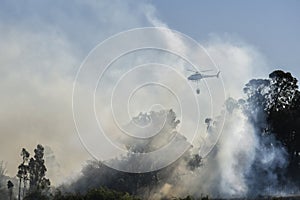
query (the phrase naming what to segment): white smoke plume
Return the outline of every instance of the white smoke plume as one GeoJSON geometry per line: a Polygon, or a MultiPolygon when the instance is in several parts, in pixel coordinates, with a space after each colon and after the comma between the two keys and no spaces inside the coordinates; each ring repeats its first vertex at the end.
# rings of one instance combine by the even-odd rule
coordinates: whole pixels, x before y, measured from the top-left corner
{"type": "MultiPolygon", "coordinates": [[[[175,184],[167,183],[172,185],[168,195],[183,196],[190,194],[199,197],[204,195],[208,195],[215,198],[219,198],[254,197],[258,195],[283,195],[284,191],[279,184],[278,173],[278,167],[284,174],[284,168],[287,164],[287,155],[285,150],[274,138],[268,137],[262,137],[262,133],[256,131],[256,128],[251,124],[246,115],[236,101],[232,102],[227,101],[228,111],[221,136],[216,146],[209,156],[203,159],[201,167],[194,171],[192,171],[184,165],[180,169],[182,175],[175,184]],[[271,142],[271,147],[266,146],[271,142]]],[[[219,125],[217,120],[208,130],[209,134],[214,134],[219,125]]],[[[178,176],[178,174],[174,174],[169,176],[171,177],[178,176]]]]}
{"type": "MultiPolygon", "coordinates": [[[[128,29],[144,26],[157,26],[168,27],[166,23],[159,20],[156,16],[155,9],[151,4],[117,1],[113,3],[93,1],[88,2],[76,1],[70,8],[68,3],[56,3],[57,7],[52,7],[52,3],[37,6],[34,1],[25,6],[25,12],[31,13],[31,7],[36,13],[23,20],[11,19],[14,23],[9,23],[3,18],[0,22],[1,43],[0,52],[0,83],[1,97],[0,102],[2,106],[0,123],[1,139],[0,151],[1,159],[8,161],[8,172],[12,177],[16,174],[19,158],[19,152],[23,146],[31,152],[38,142],[51,147],[56,160],[49,159],[49,167],[56,168],[55,172],[47,174],[54,184],[66,181],[66,177],[71,176],[82,167],[83,162],[91,158],[83,148],[76,134],[73,121],[71,105],[72,85],[76,71],[82,60],[93,47],[111,35],[128,29]],[[47,10],[51,11],[50,16],[42,14],[47,10]],[[91,15],[84,15],[79,13],[86,13],[86,8],[91,15]],[[60,172],[66,176],[58,175],[60,172]]],[[[279,147],[269,149],[264,147],[264,143],[239,107],[225,115],[225,124],[217,145],[209,155],[203,159],[203,166],[192,172],[187,167],[185,162],[180,163],[175,172],[169,173],[170,177],[166,184],[159,188],[153,188],[154,195],[167,196],[173,194],[180,196],[191,194],[198,196],[202,194],[209,194],[216,197],[224,195],[230,197],[247,195],[258,188],[253,188],[256,183],[252,165],[258,160],[261,167],[268,170],[268,181],[275,183],[277,178],[274,174],[271,166],[285,166],[285,151],[279,147]],[[180,181],[173,182],[180,173],[180,181]]],[[[203,45],[220,70],[224,81],[225,95],[220,98],[214,98],[215,109],[211,116],[202,115],[200,131],[206,132],[205,117],[211,117],[216,122],[209,130],[208,137],[215,137],[214,130],[219,130],[222,124],[218,124],[217,116],[224,116],[224,98],[230,96],[237,98],[242,97],[242,88],[247,81],[258,76],[266,76],[268,71],[267,63],[261,54],[252,46],[242,42],[217,36],[213,36],[205,41],[203,45]]],[[[181,51],[186,52],[185,43],[170,32],[164,39],[169,46],[178,47],[181,51]]],[[[185,66],[175,58],[171,61],[177,65],[182,72],[185,66]]],[[[196,140],[193,144],[196,153],[200,147],[201,142],[196,140]]],[[[152,75],[161,79],[167,77],[165,73],[152,75]]],[[[177,88],[182,89],[174,79],[169,82],[177,88]]],[[[203,94],[207,98],[208,94],[202,84],[203,94]]],[[[214,85],[213,80],[208,80],[207,85],[214,85]]],[[[204,108],[202,113],[210,113],[204,108]]],[[[184,136],[189,132],[179,132],[184,136]]],[[[197,51],[192,56],[197,57],[197,51]]],[[[144,112],[149,110],[140,110],[144,112]]]]}

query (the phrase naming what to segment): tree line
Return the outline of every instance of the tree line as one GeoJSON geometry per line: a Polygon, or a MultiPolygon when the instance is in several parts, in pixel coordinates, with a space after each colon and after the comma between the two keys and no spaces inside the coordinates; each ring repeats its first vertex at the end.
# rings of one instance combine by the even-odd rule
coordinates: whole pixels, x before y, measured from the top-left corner
{"type": "MultiPolygon", "coordinates": [[[[253,79],[246,83],[243,91],[246,97],[238,100],[230,98],[226,101],[227,110],[229,111],[236,106],[241,106],[251,122],[261,137],[273,136],[279,144],[283,146],[287,153],[288,163],[285,169],[278,169],[278,173],[282,174],[280,180],[283,185],[287,179],[300,187],[300,93],[297,79],[291,75],[291,73],[280,70],[275,70],[265,79],[253,79]],[[281,170],[285,170],[283,174],[281,170]]],[[[138,191],[151,192],[142,189],[152,185],[162,185],[170,172],[175,172],[178,164],[180,160],[163,169],[153,172],[137,174],[122,172],[110,168],[98,161],[92,162],[83,169],[83,175],[76,183],[72,183],[71,186],[81,193],[63,193],[58,190],[53,195],[50,190],[50,181],[46,176],[47,169],[45,164],[44,155],[44,147],[40,144],[34,149],[34,153],[31,158],[29,153],[24,147],[21,151],[20,155],[22,159],[17,171],[18,185],[18,200],[45,199],[52,199],[57,200],[66,199],[78,199],[82,200],[97,199],[138,199],[131,195],[136,195],[138,191]],[[97,179],[98,175],[102,177],[97,179]],[[82,184],[86,186],[81,187],[82,184]]],[[[191,171],[201,167],[202,159],[199,155],[193,155],[187,152],[181,159],[185,159],[191,171]]],[[[7,180],[7,189],[9,198],[14,200],[13,190],[14,186],[13,181],[7,180]]],[[[169,114],[171,119],[170,124],[176,124],[176,118],[175,113],[170,111],[169,114]]],[[[0,166],[0,175],[5,174],[5,170],[0,166]]],[[[204,123],[211,123],[208,119],[204,123]]],[[[277,145],[269,143],[265,145],[277,145]]]]}
{"type": "MultiPolygon", "coordinates": [[[[17,193],[18,200],[24,199],[25,200],[33,199],[38,199],[37,198],[31,198],[33,194],[42,198],[38,198],[43,200],[49,191],[50,187],[50,180],[46,177],[46,173],[47,169],[45,165],[44,154],[44,148],[42,145],[38,144],[34,151],[34,156],[30,158],[30,153],[23,147],[20,154],[22,161],[18,167],[17,175],[16,176],[18,179],[18,195],[17,193]]],[[[8,195],[10,200],[15,199],[13,193],[14,185],[12,180],[8,180],[7,183],[8,195]]]]}
{"type": "Polygon", "coordinates": [[[299,186],[300,184],[300,109],[300,93],[298,85],[298,80],[289,73],[281,70],[276,70],[269,74],[269,79],[252,79],[244,86],[244,92],[247,96],[245,101],[243,102],[246,111],[255,128],[260,132],[262,137],[271,135],[275,137],[278,142],[284,147],[288,155],[288,164],[283,178],[293,182],[299,186]]]}

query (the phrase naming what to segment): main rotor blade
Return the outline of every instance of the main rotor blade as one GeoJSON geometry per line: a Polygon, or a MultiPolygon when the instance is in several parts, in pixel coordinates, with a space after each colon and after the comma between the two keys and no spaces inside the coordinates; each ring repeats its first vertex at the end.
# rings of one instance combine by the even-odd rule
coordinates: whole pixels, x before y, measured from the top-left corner
{"type": "Polygon", "coordinates": [[[207,70],[202,70],[199,72],[203,72],[214,71],[211,69],[207,70]]]}

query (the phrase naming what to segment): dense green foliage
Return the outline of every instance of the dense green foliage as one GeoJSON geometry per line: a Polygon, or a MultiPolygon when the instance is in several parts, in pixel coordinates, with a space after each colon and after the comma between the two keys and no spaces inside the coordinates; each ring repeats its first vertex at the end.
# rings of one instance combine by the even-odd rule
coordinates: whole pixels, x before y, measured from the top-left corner
{"type": "Polygon", "coordinates": [[[18,167],[17,177],[19,178],[19,186],[18,199],[20,199],[21,195],[22,181],[23,179],[23,196],[25,195],[27,182],[29,179],[29,167],[28,163],[30,154],[25,148],[23,148],[20,155],[22,156],[22,162],[18,167]]]}
{"type": "MultiPolygon", "coordinates": [[[[254,79],[249,81],[245,86],[244,91],[247,95],[246,104],[245,103],[246,110],[255,127],[262,133],[262,136],[267,136],[271,135],[275,137],[277,141],[283,145],[288,154],[288,165],[284,179],[292,180],[294,182],[298,185],[300,184],[300,160],[300,91],[298,90],[297,79],[292,76],[289,72],[284,72],[280,70],[276,70],[269,75],[269,79],[254,79]]],[[[268,145],[274,145],[273,143],[268,145]]]]}
{"type": "Polygon", "coordinates": [[[34,151],[35,154],[33,158],[31,158],[29,162],[30,186],[31,189],[42,190],[47,189],[50,185],[50,180],[45,177],[46,172],[47,170],[45,165],[44,156],[44,148],[40,143],[34,151]]]}
{"type": "Polygon", "coordinates": [[[44,156],[44,147],[41,145],[39,143],[34,151],[34,157],[30,158],[30,154],[24,147],[21,152],[22,162],[18,167],[17,178],[19,179],[18,194],[18,200],[23,199],[31,200],[38,199],[47,199],[47,194],[50,184],[50,180],[45,177],[47,169],[45,165],[44,156]],[[27,184],[29,181],[29,187],[27,192],[27,184]]]}

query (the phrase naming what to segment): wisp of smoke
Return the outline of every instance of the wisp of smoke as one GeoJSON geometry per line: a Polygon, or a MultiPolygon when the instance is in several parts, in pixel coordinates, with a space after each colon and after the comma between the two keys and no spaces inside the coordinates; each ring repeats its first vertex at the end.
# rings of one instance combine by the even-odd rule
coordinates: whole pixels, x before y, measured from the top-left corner
{"type": "MultiPolygon", "coordinates": [[[[208,128],[208,137],[213,137],[220,128],[222,128],[222,134],[216,145],[207,157],[201,159],[201,164],[191,169],[192,152],[198,152],[194,149],[200,149],[200,147],[195,146],[182,156],[179,160],[167,167],[158,171],[146,174],[133,174],[122,172],[105,167],[100,163],[89,164],[83,171],[83,175],[76,182],[72,184],[68,191],[72,190],[84,192],[89,188],[104,186],[116,189],[128,191],[148,199],[170,198],[173,196],[181,196],[192,195],[196,197],[203,195],[208,195],[212,197],[232,198],[235,197],[254,197],[258,195],[263,195],[278,194],[282,194],[279,183],[280,175],[277,169],[283,170],[287,163],[285,150],[275,139],[270,136],[263,136],[253,126],[244,111],[243,106],[231,98],[231,101],[226,101],[226,120],[223,128],[219,122],[217,117],[208,128]],[[157,182],[150,177],[154,177],[158,180],[157,182]],[[124,187],[125,183],[129,188],[124,187]]],[[[147,148],[148,145],[156,146],[154,138],[148,144],[143,147],[139,146],[135,151],[140,151],[140,148],[147,148]]],[[[186,143],[186,139],[182,136],[177,136],[181,142],[186,143]]],[[[159,143],[163,142],[164,138],[169,138],[159,136],[159,143]]],[[[134,157],[129,157],[124,159],[130,161],[134,157]]],[[[176,121],[170,121],[169,125],[173,123],[179,123],[176,121]]],[[[152,116],[160,113],[151,112],[152,116]]],[[[175,134],[171,130],[169,134],[175,134]]],[[[164,134],[168,134],[166,130],[164,134]]]]}

